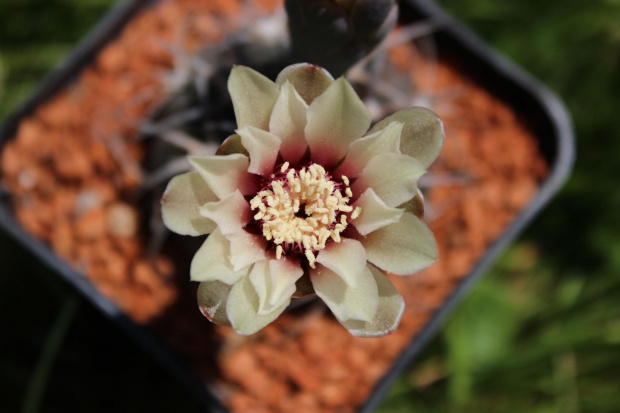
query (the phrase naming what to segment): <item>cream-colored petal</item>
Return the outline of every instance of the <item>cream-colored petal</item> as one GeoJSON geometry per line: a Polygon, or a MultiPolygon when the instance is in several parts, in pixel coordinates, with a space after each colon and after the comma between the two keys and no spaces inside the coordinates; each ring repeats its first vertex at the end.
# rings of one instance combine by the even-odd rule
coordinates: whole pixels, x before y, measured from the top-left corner
{"type": "Polygon", "coordinates": [[[235,131],[240,135],[242,144],[246,148],[250,155],[250,163],[247,171],[251,173],[261,175],[266,177],[272,174],[275,162],[280,148],[281,140],[276,136],[266,131],[250,126],[249,126],[235,131]]]}
{"type": "Polygon", "coordinates": [[[227,300],[226,312],[233,328],[238,334],[247,335],[255,333],[277,318],[290,303],[290,299],[286,300],[283,304],[273,310],[271,313],[262,315],[258,314],[259,302],[259,298],[248,276],[243,278],[233,286],[227,300]]]}
{"type": "Polygon", "coordinates": [[[230,251],[229,260],[232,264],[234,270],[239,271],[258,261],[266,259],[265,253],[267,246],[267,242],[263,236],[248,233],[244,229],[235,233],[226,236],[230,243],[230,251]]]}
{"type": "Polygon", "coordinates": [[[333,77],[326,70],[319,66],[307,63],[299,63],[287,67],[281,71],[276,80],[276,85],[282,87],[286,82],[290,82],[295,89],[308,105],[318,96],[322,94],[334,81],[333,77]]]}
{"type": "Polygon", "coordinates": [[[190,162],[219,199],[221,199],[238,189],[244,195],[250,195],[255,189],[255,179],[247,170],[250,162],[247,156],[240,154],[232,154],[224,156],[190,157],[190,162]]]}
{"type": "Polygon", "coordinates": [[[307,113],[307,124],[305,128],[305,137],[310,148],[312,160],[327,168],[332,167],[345,156],[351,142],[362,137],[369,127],[371,120],[371,116],[367,108],[347,81],[342,76],[327,88],[328,89],[311,103],[307,113]]]}
{"type": "Polygon", "coordinates": [[[271,278],[269,270],[269,263],[267,259],[254,264],[248,277],[258,297],[258,305],[257,314],[267,314],[271,311],[265,311],[265,309],[272,310],[267,304],[271,290],[271,278]]]}
{"type": "Polygon", "coordinates": [[[349,287],[356,288],[359,280],[366,267],[366,256],[364,248],[360,242],[356,240],[347,238],[343,238],[339,243],[331,242],[325,249],[321,250],[316,258],[316,262],[326,267],[341,277],[349,287]]]}
{"type": "Polygon", "coordinates": [[[195,172],[175,176],[168,184],[161,199],[162,213],[162,219],[167,228],[174,232],[183,235],[197,236],[207,234],[214,230],[216,225],[213,221],[207,219],[200,215],[199,210],[200,206],[205,203],[217,200],[216,196],[199,174],[195,172]]]}
{"type": "Polygon", "coordinates": [[[302,277],[304,272],[299,263],[288,259],[281,259],[279,260],[270,260],[269,265],[270,275],[272,279],[272,286],[269,304],[273,307],[277,307],[286,301],[289,300],[296,289],[296,281],[302,277]]]}
{"type": "Polygon", "coordinates": [[[385,128],[377,132],[368,135],[351,143],[345,159],[343,163],[334,174],[336,176],[345,175],[350,178],[357,177],[373,156],[383,153],[400,153],[400,136],[403,126],[401,122],[393,122],[385,128]]]}
{"type": "Polygon", "coordinates": [[[295,164],[300,160],[306,151],[307,145],[304,135],[304,129],[306,125],[306,114],[308,106],[290,83],[287,81],[282,86],[280,95],[275,105],[270,121],[269,131],[281,139],[280,153],[285,161],[295,164]]]}
{"type": "Polygon", "coordinates": [[[368,322],[356,320],[339,320],[344,327],[353,335],[361,337],[381,337],[389,334],[396,330],[401,320],[405,307],[404,300],[387,277],[373,266],[368,266],[377,284],[379,297],[377,310],[372,320],[368,322]]]}
{"type": "Polygon", "coordinates": [[[400,205],[398,208],[403,210],[416,216],[421,219],[425,218],[424,217],[425,206],[424,205],[424,198],[422,193],[419,188],[416,194],[410,201],[400,205]]]}
{"type": "Polygon", "coordinates": [[[216,223],[221,233],[225,235],[231,234],[239,231],[253,219],[251,209],[249,204],[238,189],[230,194],[226,195],[220,200],[216,202],[210,202],[203,205],[200,209],[200,214],[204,217],[209,219],[216,223]]]}
{"type": "Polygon", "coordinates": [[[315,269],[311,270],[310,277],[314,288],[317,294],[327,305],[334,314],[340,320],[353,320],[368,321],[372,320],[376,312],[378,304],[378,292],[377,285],[373,276],[369,269],[365,268],[358,280],[357,287],[353,288],[347,285],[340,276],[324,266],[320,265],[315,269]]]}
{"type": "Polygon", "coordinates": [[[439,154],[443,146],[445,138],[444,133],[443,124],[441,120],[435,113],[428,109],[421,107],[414,107],[400,110],[377,123],[370,131],[370,134],[383,129],[395,121],[402,122],[404,125],[401,137],[400,147],[401,153],[416,158],[426,170],[432,164],[439,154]]]}
{"type": "Polygon", "coordinates": [[[233,154],[242,154],[249,157],[249,153],[241,143],[241,137],[237,134],[233,134],[225,139],[217,150],[215,155],[220,156],[228,155],[233,154]]]}
{"type": "Polygon", "coordinates": [[[361,235],[366,235],[382,227],[399,221],[405,210],[397,208],[389,207],[376,195],[372,188],[368,188],[358,199],[353,205],[354,209],[360,206],[361,210],[360,215],[351,221],[361,235]]]}
{"type": "Polygon", "coordinates": [[[413,198],[416,194],[418,189],[417,184],[418,179],[426,172],[422,165],[415,159],[409,156],[390,153],[384,153],[373,157],[366,166],[351,188],[354,194],[360,194],[365,192],[367,188],[372,188],[377,195],[390,207],[396,207],[413,198]]]}
{"type": "Polygon", "coordinates": [[[222,235],[217,227],[209,236],[197,252],[192,260],[190,268],[190,279],[193,281],[220,281],[227,284],[232,285],[249,272],[249,266],[236,272],[228,257],[230,249],[229,241],[222,235]]]}
{"type": "Polygon", "coordinates": [[[383,270],[400,275],[408,275],[424,269],[437,261],[438,257],[437,245],[431,231],[424,222],[412,214],[404,213],[399,222],[383,227],[369,234],[361,240],[365,248],[368,261],[383,270]]]}
{"type": "Polygon", "coordinates": [[[244,66],[234,66],[228,80],[228,89],[231,96],[238,128],[242,128],[246,126],[253,126],[264,130],[268,130],[271,113],[279,94],[279,88],[271,80],[254,70],[244,66]]]}
{"type": "Polygon", "coordinates": [[[290,301],[292,295],[296,289],[295,282],[303,275],[303,271],[299,265],[289,260],[283,259],[278,260],[267,260],[256,263],[249,275],[250,280],[259,298],[258,315],[264,315],[269,314],[284,303],[290,301]]]}
{"type": "Polygon", "coordinates": [[[197,291],[197,299],[199,308],[202,314],[208,319],[216,324],[230,326],[230,323],[226,314],[226,303],[232,286],[218,281],[213,281],[209,282],[201,282],[197,291]]]}

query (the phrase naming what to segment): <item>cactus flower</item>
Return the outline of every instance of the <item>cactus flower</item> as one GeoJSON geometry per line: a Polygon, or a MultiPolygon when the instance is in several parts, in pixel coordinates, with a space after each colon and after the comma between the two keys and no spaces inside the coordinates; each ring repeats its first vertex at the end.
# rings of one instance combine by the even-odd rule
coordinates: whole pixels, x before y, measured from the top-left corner
{"type": "Polygon", "coordinates": [[[416,182],[437,156],[443,144],[442,123],[434,113],[424,108],[404,109],[379,122],[370,131],[371,115],[349,83],[342,77],[336,80],[322,68],[307,63],[286,67],[273,82],[250,68],[238,66],[232,69],[228,84],[239,129],[222,144],[215,156],[189,158],[196,171],[177,176],[171,180],[162,198],[163,221],[169,229],[179,234],[197,236],[210,234],[192,260],[189,278],[199,282],[198,303],[203,314],[217,324],[231,325],[238,334],[252,334],[269,324],[283,312],[293,298],[315,293],[324,301],[341,324],[354,335],[372,337],[389,334],[399,325],[405,302],[383,272],[408,276],[437,261],[437,248],[433,235],[421,218],[412,213],[421,200],[416,182]]]}

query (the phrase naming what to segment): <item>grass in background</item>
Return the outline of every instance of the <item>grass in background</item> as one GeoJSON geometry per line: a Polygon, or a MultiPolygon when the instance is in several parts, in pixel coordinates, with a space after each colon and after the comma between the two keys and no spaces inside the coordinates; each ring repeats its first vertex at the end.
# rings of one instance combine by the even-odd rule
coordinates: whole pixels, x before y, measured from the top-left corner
{"type": "Polygon", "coordinates": [[[4,96],[0,95],[0,119],[26,98],[43,77],[73,49],[76,44],[116,1],[111,0],[3,0],[0,3],[0,74],[4,70],[4,96]]]}
{"type": "MultiPolygon", "coordinates": [[[[617,388],[620,377],[620,218],[620,191],[613,191],[620,172],[620,118],[617,114],[620,100],[620,0],[567,0],[560,3],[553,0],[440,0],[442,5],[500,50],[541,79],[565,99],[574,117],[578,138],[578,161],[570,183],[461,305],[413,368],[399,379],[382,406],[380,412],[617,412],[620,400],[617,388]]],[[[118,337],[120,333],[83,304],[52,371],[49,387],[43,398],[41,411],[158,411],[170,411],[176,399],[185,412],[198,411],[182,390],[171,390],[173,381],[162,372],[158,373],[132,344],[118,337]],[[95,339],[86,338],[96,329],[95,339]],[[121,402],[133,396],[134,402],[121,402]]],[[[47,72],[70,51],[115,0],[1,0],[0,5],[0,118],[24,99],[47,72]]],[[[0,342],[1,384],[7,391],[2,401],[3,411],[18,411],[46,337],[70,290],[45,284],[45,270],[10,252],[14,248],[5,236],[0,237],[0,305],[0,325],[5,337],[0,342]],[[28,301],[43,303],[49,311],[42,315],[28,301]]]]}

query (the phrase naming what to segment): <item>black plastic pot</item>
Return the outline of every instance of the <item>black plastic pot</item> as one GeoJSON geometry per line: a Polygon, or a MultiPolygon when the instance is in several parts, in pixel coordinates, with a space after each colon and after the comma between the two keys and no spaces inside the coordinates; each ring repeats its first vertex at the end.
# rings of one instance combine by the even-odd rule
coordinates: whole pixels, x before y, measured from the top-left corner
{"type": "MultiPolygon", "coordinates": [[[[394,378],[409,365],[463,296],[496,259],[501,251],[508,246],[559,189],[569,174],[574,158],[573,132],[570,118],[562,103],[554,95],[532,78],[499,55],[437,7],[431,0],[408,0],[403,2],[401,9],[404,16],[411,19],[431,18],[440,26],[434,37],[440,50],[446,50],[464,64],[464,69],[482,85],[527,118],[536,135],[542,152],[550,167],[550,172],[534,199],[513,221],[489,249],[398,359],[376,387],[359,412],[370,412],[376,407],[394,378]]],[[[0,197],[0,226],[78,291],[122,329],[193,392],[209,411],[226,411],[213,395],[165,348],[144,328],[134,323],[113,303],[107,299],[82,275],[54,254],[49,247],[26,233],[13,216],[7,196],[0,197]]],[[[141,8],[145,7],[152,1],[144,0],[123,1],[105,17],[65,63],[50,74],[32,97],[10,116],[6,120],[0,129],[0,150],[15,134],[20,121],[74,80],[106,43],[113,39],[141,8]]]]}

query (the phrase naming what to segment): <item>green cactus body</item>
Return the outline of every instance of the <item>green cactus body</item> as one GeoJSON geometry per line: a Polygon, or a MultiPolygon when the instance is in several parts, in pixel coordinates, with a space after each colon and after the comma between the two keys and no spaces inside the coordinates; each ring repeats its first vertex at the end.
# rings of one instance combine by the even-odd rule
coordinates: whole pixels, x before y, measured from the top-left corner
{"type": "Polygon", "coordinates": [[[293,53],[299,60],[313,63],[323,66],[336,76],[343,74],[346,70],[366,55],[379,43],[384,39],[396,23],[398,13],[395,0],[286,0],[286,10],[288,14],[293,53]]]}

